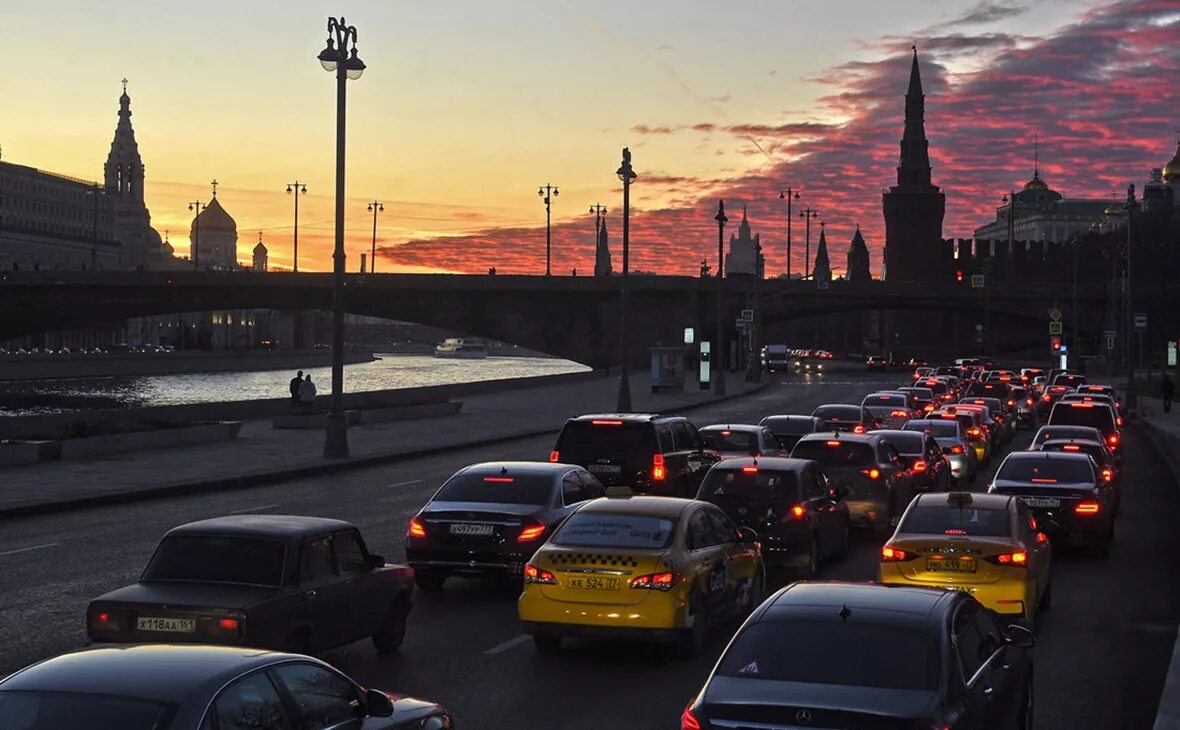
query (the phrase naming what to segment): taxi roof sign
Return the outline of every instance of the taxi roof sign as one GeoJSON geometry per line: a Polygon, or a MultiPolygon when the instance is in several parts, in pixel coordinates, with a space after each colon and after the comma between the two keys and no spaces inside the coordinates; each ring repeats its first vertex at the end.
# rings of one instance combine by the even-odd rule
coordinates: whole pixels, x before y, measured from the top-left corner
{"type": "Polygon", "coordinates": [[[950,492],[947,496],[947,505],[962,507],[972,504],[973,500],[973,495],[969,492],[950,492]]]}

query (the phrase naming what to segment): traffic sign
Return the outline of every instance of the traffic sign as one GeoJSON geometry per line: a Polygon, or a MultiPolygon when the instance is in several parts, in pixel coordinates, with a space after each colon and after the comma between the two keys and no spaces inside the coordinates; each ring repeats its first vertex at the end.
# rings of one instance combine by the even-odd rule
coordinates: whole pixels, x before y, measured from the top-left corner
{"type": "Polygon", "coordinates": [[[1059,322],[1062,318],[1062,314],[1061,309],[1055,306],[1049,310],[1049,316],[1052,322],[1059,322]]]}
{"type": "Polygon", "coordinates": [[[1060,321],[1050,321],[1049,324],[1049,335],[1063,335],[1063,323],[1060,321]]]}
{"type": "Polygon", "coordinates": [[[1146,332],[1148,327],[1148,318],[1146,313],[1136,313],[1134,316],[1134,330],[1139,333],[1146,332]]]}
{"type": "Polygon", "coordinates": [[[1174,341],[1169,341],[1167,348],[1167,367],[1176,367],[1177,363],[1177,343],[1174,341]]]}
{"type": "Polygon", "coordinates": [[[753,322],[755,317],[753,309],[742,309],[741,312],[740,319],[746,322],[753,322]]]}
{"type": "Polygon", "coordinates": [[[983,274],[973,274],[971,277],[971,288],[983,288],[985,285],[985,278],[983,274]]]}

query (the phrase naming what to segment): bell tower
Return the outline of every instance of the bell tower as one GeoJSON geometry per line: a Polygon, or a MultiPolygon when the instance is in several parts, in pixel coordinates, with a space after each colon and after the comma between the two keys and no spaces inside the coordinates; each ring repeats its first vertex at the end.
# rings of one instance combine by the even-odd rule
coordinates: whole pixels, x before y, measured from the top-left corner
{"type": "Polygon", "coordinates": [[[130,98],[127,92],[127,78],[122,79],[123,92],[119,99],[120,104],[119,119],[104,170],[105,189],[108,194],[131,198],[139,203],[143,202],[144,167],[139,152],[131,122],[130,98]]]}

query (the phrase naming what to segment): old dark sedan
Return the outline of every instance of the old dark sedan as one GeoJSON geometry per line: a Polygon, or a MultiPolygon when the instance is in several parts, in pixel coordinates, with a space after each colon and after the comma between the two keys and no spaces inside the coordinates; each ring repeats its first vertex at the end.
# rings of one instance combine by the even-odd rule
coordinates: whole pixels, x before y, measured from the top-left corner
{"type": "Polygon", "coordinates": [[[370,553],[357,528],[345,521],[302,516],[242,515],[209,519],[175,527],[164,536],[138,582],[92,599],[86,612],[88,634],[92,641],[125,643],[154,642],[224,644],[283,649],[302,653],[327,649],[370,636],[379,653],[395,651],[403,641],[413,590],[413,572],[409,567],[386,564],[381,556],[370,553]]]}
{"type": "Polygon", "coordinates": [[[855,433],[863,433],[879,426],[879,422],[866,412],[861,406],[846,404],[823,404],[814,409],[812,416],[820,419],[822,423],[821,431],[845,431],[855,433]]]}
{"type": "Polygon", "coordinates": [[[815,416],[796,415],[774,415],[763,418],[758,424],[765,427],[777,438],[782,449],[787,453],[803,435],[820,431],[823,426],[823,422],[815,416]]]}
{"type": "Polygon", "coordinates": [[[736,633],[702,689],[681,715],[681,730],[721,730],[731,728],[936,728],[940,730],[1031,728],[1034,707],[1032,647],[1036,638],[1025,628],[1015,625],[1005,627],[970,594],[939,589],[834,583],[794,583],[765,601],[736,633]]]}
{"type": "Polygon", "coordinates": [[[410,522],[406,540],[407,561],[414,570],[417,584],[425,590],[439,590],[449,576],[489,577],[506,576],[520,580],[524,566],[557,526],[571,513],[588,500],[605,496],[605,490],[596,478],[581,467],[568,464],[540,462],[489,462],[464,467],[448,479],[410,522]]]}
{"type": "Polygon", "coordinates": [[[86,649],[47,659],[0,680],[0,715],[7,730],[54,730],[82,727],[92,730],[242,730],[298,728],[332,728],[336,730],[445,730],[454,726],[447,711],[435,703],[364,688],[329,665],[310,657],[231,647],[190,645],[132,645],[86,649]]]}

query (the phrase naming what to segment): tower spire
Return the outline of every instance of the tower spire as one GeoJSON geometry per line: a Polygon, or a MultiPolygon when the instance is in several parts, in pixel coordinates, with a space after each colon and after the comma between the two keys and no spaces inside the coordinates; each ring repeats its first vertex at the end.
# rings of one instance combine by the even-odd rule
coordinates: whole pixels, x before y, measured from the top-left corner
{"type": "Polygon", "coordinates": [[[1037,133],[1034,133],[1034,179],[1039,178],[1039,137],[1037,133]]]}

